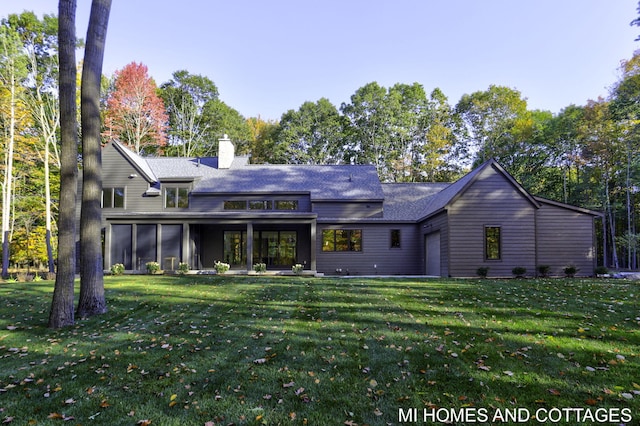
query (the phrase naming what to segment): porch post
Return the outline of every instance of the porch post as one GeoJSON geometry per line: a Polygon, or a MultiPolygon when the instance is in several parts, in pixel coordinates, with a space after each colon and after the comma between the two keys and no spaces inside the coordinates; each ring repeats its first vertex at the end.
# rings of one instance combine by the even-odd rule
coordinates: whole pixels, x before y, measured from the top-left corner
{"type": "Polygon", "coordinates": [[[156,229],[156,257],[155,261],[162,266],[161,254],[162,252],[162,224],[157,224],[156,229]]]}
{"type": "Polygon", "coordinates": [[[317,221],[313,218],[310,225],[310,246],[311,244],[310,251],[310,268],[313,272],[317,270],[316,261],[316,242],[317,238],[316,229],[316,225],[317,221]]]}
{"type": "Polygon", "coordinates": [[[247,254],[246,252],[247,273],[251,272],[253,269],[253,258],[252,260],[253,252],[253,223],[248,221],[247,226],[247,237],[246,246],[247,254]]]}
{"type": "Polygon", "coordinates": [[[190,225],[187,223],[183,223],[182,232],[182,247],[181,262],[189,264],[190,254],[190,232],[189,234],[190,229],[190,225]]]}
{"type": "Polygon", "coordinates": [[[104,245],[105,245],[103,262],[104,262],[103,268],[108,269],[112,266],[111,261],[111,250],[112,228],[111,223],[107,222],[105,228],[105,235],[104,240],[105,238],[104,245]]]}
{"type": "Polygon", "coordinates": [[[134,270],[138,269],[137,254],[137,224],[133,222],[132,227],[131,235],[132,243],[131,264],[131,269],[134,270]]]}

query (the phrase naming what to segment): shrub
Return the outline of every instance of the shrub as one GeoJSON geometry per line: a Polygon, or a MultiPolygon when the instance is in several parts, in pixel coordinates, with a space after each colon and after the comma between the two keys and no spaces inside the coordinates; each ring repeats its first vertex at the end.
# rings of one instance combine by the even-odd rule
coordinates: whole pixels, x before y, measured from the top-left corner
{"type": "Polygon", "coordinates": [[[214,264],[214,268],[218,274],[223,274],[229,270],[230,269],[230,265],[228,263],[224,263],[220,261],[216,261],[214,264]]]}
{"type": "Polygon", "coordinates": [[[489,267],[480,267],[476,270],[476,274],[481,278],[487,278],[489,269],[489,267]]]}
{"type": "Polygon", "coordinates": [[[599,266],[595,268],[595,271],[594,271],[597,276],[600,276],[608,274],[609,272],[608,268],[604,266],[599,266]]]}
{"type": "Polygon", "coordinates": [[[34,283],[35,282],[39,282],[43,281],[43,279],[41,275],[37,273],[36,273],[33,278],[34,283]]]}
{"type": "Polygon", "coordinates": [[[146,269],[149,274],[154,274],[158,272],[160,270],[160,266],[158,262],[152,261],[146,263],[146,269]]]}
{"type": "Polygon", "coordinates": [[[305,267],[301,264],[296,264],[292,266],[292,272],[297,275],[303,274],[302,273],[305,267]]]}
{"type": "Polygon", "coordinates": [[[29,273],[25,272],[19,272],[16,274],[16,278],[18,282],[30,282],[33,280],[33,276],[29,273]]]}
{"type": "Polygon", "coordinates": [[[190,269],[188,263],[184,262],[180,262],[178,266],[178,273],[183,275],[189,272],[190,269]]]}
{"type": "Polygon", "coordinates": [[[112,275],[121,275],[123,274],[125,269],[124,265],[120,263],[115,263],[117,264],[112,265],[110,269],[112,275]]]}
{"type": "Polygon", "coordinates": [[[550,266],[546,265],[539,265],[537,268],[538,274],[542,277],[548,277],[550,272],[550,266]]]}
{"type": "Polygon", "coordinates": [[[512,270],[512,274],[513,274],[515,278],[523,278],[527,271],[528,270],[524,267],[514,267],[512,270]]]}
{"type": "Polygon", "coordinates": [[[266,272],[266,264],[264,263],[256,263],[253,268],[256,273],[261,274],[265,272],[266,272]]]}
{"type": "Polygon", "coordinates": [[[578,268],[574,265],[568,265],[562,269],[564,270],[563,271],[567,278],[573,278],[578,271],[578,268]]]}

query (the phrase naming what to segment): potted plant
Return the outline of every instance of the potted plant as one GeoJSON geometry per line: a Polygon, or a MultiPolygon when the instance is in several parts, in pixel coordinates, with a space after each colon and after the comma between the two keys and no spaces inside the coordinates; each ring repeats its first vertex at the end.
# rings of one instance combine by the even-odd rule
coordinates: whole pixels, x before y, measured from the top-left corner
{"type": "Polygon", "coordinates": [[[178,273],[182,275],[183,275],[188,273],[190,268],[189,267],[188,263],[184,262],[180,262],[178,266],[178,273]]]}
{"type": "Polygon", "coordinates": [[[218,274],[223,274],[227,272],[230,268],[230,264],[219,261],[215,261],[214,264],[214,268],[218,274]]]}
{"type": "Polygon", "coordinates": [[[157,274],[160,270],[160,266],[158,262],[152,261],[146,263],[146,269],[149,274],[157,274]]]}
{"type": "Polygon", "coordinates": [[[253,268],[256,273],[259,274],[266,272],[266,264],[264,263],[256,263],[253,268]]]}
{"type": "Polygon", "coordinates": [[[114,275],[122,275],[124,272],[125,268],[123,264],[121,263],[117,263],[113,265],[112,265],[110,269],[111,274],[114,275]]]}
{"type": "Polygon", "coordinates": [[[304,266],[301,264],[296,264],[292,266],[292,272],[297,275],[301,275],[304,269],[304,266]]]}

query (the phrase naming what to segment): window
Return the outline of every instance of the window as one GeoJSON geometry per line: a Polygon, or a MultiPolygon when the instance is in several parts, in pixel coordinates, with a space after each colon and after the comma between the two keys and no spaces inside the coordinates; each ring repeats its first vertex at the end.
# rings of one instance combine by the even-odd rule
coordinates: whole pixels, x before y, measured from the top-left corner
{"type": "Polygon", "coordinates": [[[323,230],[322,235],[322,251],[328,252],[335,251],[362,251],[362,230],[327,229],[329,230],[323,230]]]}
{"type": "Polygon", "coordinates": [[[279,200],[275,201],[275,209],[278,210],[297,210],[298,208],[298,201],[296,200],[279,200]]]}
{"type": "Polygon", "coordinates": [[[257,201],[249,201],[249,209],[252,210],[272,210],[272,201],[270,200],[259,200],[257,201]]]}
{"type": "Polygon", "coordinates": [[[392,229],[390,232],[390,248],[400,248],[401,246],[401,234],[399,229],[392,229]]]}
{"type": "Polygon", "coordinates": [[[188,189],[183,187],[165,187],[165,208],[188,208],[189,204],[188,197],[188,189]]]}
{"type": "Polygon", "coordinates": [[[232,201],[227,200],[229,201],[224,201],[224,210],[246,210],[247,206],[247,204],[246,200],[230,200],[232,201]]]}
{"type": "Polygon", "coordinates": [[[485,243],[485,260],[501,260],[501,227],[497,226],[485,226],[485,233],[484,237],[485,243]]]}
{"type": "Polygon", "coordinates": [[[102,194],[102,208],[124,208],[125,193],[124,188],[120,187],[115,188],[104,188],[102,194]]]}

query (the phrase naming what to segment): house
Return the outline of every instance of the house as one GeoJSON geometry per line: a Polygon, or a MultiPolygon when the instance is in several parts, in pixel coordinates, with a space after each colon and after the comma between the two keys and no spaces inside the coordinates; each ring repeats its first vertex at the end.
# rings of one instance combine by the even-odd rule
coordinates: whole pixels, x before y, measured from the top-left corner
{"type": "Polygon", "coordinates": [[[417,275],[473,277],[480,266],[489,267],[489,276],[511,276],[514,266],[525,267],[531,276],[539,265],[549,265],[553,274],[561,274],[564,266],[574,264],[582,275],[592,275],[596,265],[594,220],[600,213],[532,196],[494,160],[489,160],[453,184],[417,183],[391,184],[381,183],[373,165],[251,165],[247,157],[235,156],[233,143],[226,136],[219,141],[219,156],[204,158],[147,158],[138,155],[114,140],[103,148],[103,212],[105,269],[120,262],[130,271],[145,270],[146,262],[157,261],[164,270],[176,270],[180,262],[187,262],[192,270],[211,270],[215,261],[223,261],[238,271],[252,271],[255,264],[264,262],[269,270],[291,271],[292,264],[301,264],[306,271],[335,275],[417,275]]]}

